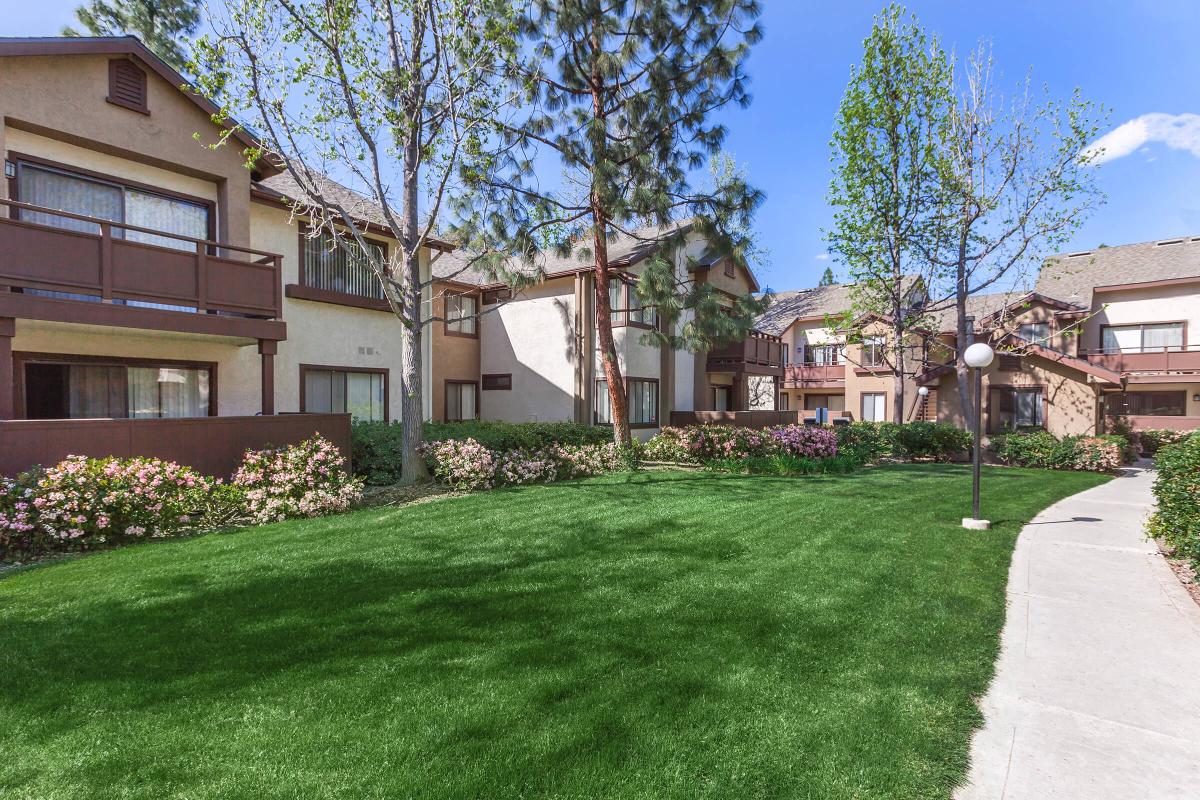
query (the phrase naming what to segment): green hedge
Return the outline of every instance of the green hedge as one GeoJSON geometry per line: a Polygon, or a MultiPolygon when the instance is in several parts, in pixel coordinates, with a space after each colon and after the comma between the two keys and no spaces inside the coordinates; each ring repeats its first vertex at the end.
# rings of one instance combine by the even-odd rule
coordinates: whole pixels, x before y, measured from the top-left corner
{"type": "Polygon", "coordinates": [[[1123,463],[1130,463],[1133,451],[1128,438],[1118,434],[1108,434],[1097,436],[1073,436],[1060,439],[1047,431],[1037,430],[1025,432],[1018,432],[991,437],[990,447],[999,460],[1008,465],[1057,470],[1076,470],[1102,472],[1110,472],[1116,469],[1123,463]]]}
{"type": "MultiPolygon", "coordinates": [[[[536,450],[555,444],[580,445],[612,442],[612,432],[609,428],[565,422],[539,422],[517,423],[466,421],[446,423],[425,423],[423,439],[427,442],[473,439],[488,449],[502,451],[517,449],[536,450]]],[[[373,485],[390,485],[399,480],[401,475],[402,426],[398,421],[389,423],[355,421],[352,426],[352,461],[355,474],[373,485]]]]}
{"type": "Polygon", "coordinates": [[[1192,432],[1160,429],[1139,430],[1136,435],[1142,454],[1148,457],[1152,457],[1163,447],[1180,442],[1188,438],[1192,432]]]}
{"type": "Polygon", "coordinates": [[[1179,557],[1187,559],[1200,569],[1200,435],[1193,434],[1183,441],[1164,446],[1158,451],[1156,459],[1157,474],[1153,488],[1158,508],[1151,518],[1149,528],[1151,535],[1165,541],[1179,557]]]}
{"type": "Polygon", "coordinates": [[[853,457],[861,463],[871,463],[886,458],[928,458],[940,461],[948,461],[969,453],[972,443],[971,433],[949,424],[917,421],[903,424],[888,422],[857,422],[836,428],[838,437],[838,452],[853,457]]]}

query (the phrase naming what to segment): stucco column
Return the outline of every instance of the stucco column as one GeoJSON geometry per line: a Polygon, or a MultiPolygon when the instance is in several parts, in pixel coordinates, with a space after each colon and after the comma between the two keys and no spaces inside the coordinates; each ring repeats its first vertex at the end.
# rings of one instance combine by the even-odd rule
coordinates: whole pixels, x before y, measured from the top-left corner
{"type": "Polygon", "coordinates": [[[278,341],[261,339],[260,338],[258,348],[261,358],[261,415],[274,415],[275,411],[274,402],[274,357],[277,353],[278,341]]]}
{"type": "Polygon", "coordinates": [[[15,320],[11,318],[0,318],[0,419],[12,419],[14,415],[14,381],[12,351],[12,340],[15,334],[15,320]]]}

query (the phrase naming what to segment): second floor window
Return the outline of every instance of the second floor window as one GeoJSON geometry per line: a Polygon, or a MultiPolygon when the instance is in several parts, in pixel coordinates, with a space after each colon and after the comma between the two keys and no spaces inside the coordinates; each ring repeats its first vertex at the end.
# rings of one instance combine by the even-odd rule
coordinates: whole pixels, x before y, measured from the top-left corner
{"type": "Polygon", "coordinates": [[[475,336],[477,331],[476,300],[474,296],[462,294],[445,294],[445,324],[447,333],[468,336],[475,336]]]}
{"type": "Polygon", "coordinates": [[[313,235],[306,235],[303,240],[302,284],[308,287],[380,300],[384,299],[382,287],[371,263],[384,264],[386,260],[386,249],[380,244],[368,243],[369,255],[351,238],[335,237],[327,231],[321,231],[313,235]]]}
{"type": "Polygon", "coordinates": [[[886,340],[882,337],[869,337],[863,339],[862,348],[862,367],[878,367],[886,365],[886,340]]]}
{"type": "Polygon", "coordinates": [[[816,365],[837,365],[842,363],[843,345],[837,344],[823,344],[821,345],[811,345],[807,346],[807,362],[816,365]]]}
{"type": "Polygon", "coordinates": [[[1102,327],[1102,346],[1105,353],[1131,353],[1181,351],[1184,346],[1184,323],[1180,322],[1166,323],[1138,324],[1102,327]]]}
{"type": "Polygon", "coordinates": [[[1050,333],[1049,324],[1044,322],[1037,323],[1025,323],[1020,325],[1018,329],[1018,334],[1019,338],[1027,342],[1032,342],[1044,346],[1049,346],[1048,341],[1050,333]]]}
{"type": "Polygon", "coordinates": [[[627,324],[651,327],[656,327],[658,322],[656,307],[643,305],[637,294],[636,285],[618,277],[609,277],[608,291],[610,310],[610,318],[613,325],[623,325],[627,324]]]}

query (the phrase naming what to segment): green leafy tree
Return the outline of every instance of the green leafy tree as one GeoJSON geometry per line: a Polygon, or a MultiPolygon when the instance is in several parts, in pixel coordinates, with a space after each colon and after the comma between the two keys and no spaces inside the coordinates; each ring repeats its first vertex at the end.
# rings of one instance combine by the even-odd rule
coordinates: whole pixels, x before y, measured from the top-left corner
{"type": "Polygon", "coordinates": [[[831,286],[836,284],[836,279],[831,267],[826,267],[819,281],[818,286],[823,287],[831,286]]]}
{"type": "Polygon", "coordinates": [[[876,17],[859,65],[855,66],[838,111],[832,142],[834,173],[828,198],[834,209],[834,224],[826,235],[830,250],[845,265],[852,288],[850,310],[835,324],[852,332],[849,340],[861,339],[852,324],[865,314],[886,323],[889,333],[885,347],[875,349],[878,364],[894,371],[893,420],[904,420],[905,377],[917,368],[910,355],[911,336],[928,320],[929,307],[921,301],[926,288],[937,283],[940,269],[927,255],[940,249],[939,205],[940,149],[945,141],[953,101],[951,64],[943,50],[898,6],[890,6],[876,17]]]}
{"type": "MultiPolygon", "coordinates": [[[[236,117],[252,131],[261,146],[245,151],[248,167],[265,160],[284,170],[296,187],[291,210],[308,223],[310,235],[325,233],[371,266],[390,308],[400,322],[402,455],[403,481],[412,482],[427,476],[419,450],[422,436],[422,339],[424,326],[439,320],[421,309],[431,281],[421,279],[420,254],[432,246],[450,183],[460,171],[470,172],[489,159],[487,122],[511,99],[494,80],[500,65],[511,61],[516,29],[510,2],[500,0],[221,0],[221,12],[213,21],[213,33],[200,37],[194,49],[199,92],[221,105],[216,121],[230,127],[236,117]],[[381,227],[400,244],[386,253],[368,243],[367,232],[381,227]],[[327,176],[334,175],[359,194],[351,194],[327,176]]],[[[476,267],[497,276],[499,262],[467,260],[459,270],[476,267]]]]}
{"type": "Polygon", "coordinates": [[[496,121],[496,132],[506,147],[488,169],[466,174],[466,190],[461,197],[462,231],[477,248],[532,260],[542,251],[578,252],[581,239],[594,277],[598,345],[608,389],[616,443],[630,443],[626,394],[615,347],[607,286],[612,274],[607,245],[618,234],[640,237],[638,231],[652,225],[659,251],[643,271],[637,290],[643,301],[657,307],[664,328],[655,335],[663,346],[705,349],[749,331],[763,303],[751,297],[739,297],[727,314],[711,286],[686,279],[676,267],[689,234],[698,233],[710,242],[711,257],[745,261],[751,244],[744,232],[762,196],[736,172],[703,189],[695,185],[691,175],[719,150],[727,132],[711,116],[728,104],[749,104],[743,65],[749,47],[761,37],[756,0],[645,0],[636,3],[593,0],[533,0],[522,22],[525,58],[511,64],[510,77],[525,93],[529,113],[496,121]],[[576,195],[544,189],[534,175],[534,166],[555,158],[578,183],[576,195]],[[582,237],[564,237],[551,249],[539,240],[542,230],[582,231],[582,237]]]}
{"type": "Polygon", "coordinates": [[[199,0],[94,0],[76,9],[75,16],[82,31],[68,26],[62,30],[63,35],[72,37],[88,35],[99,36],[135,35],[153,52],[177,70],[183,71],[187,60],[185,52],[186,40],[197,30],[201,17],[199,0]]]}

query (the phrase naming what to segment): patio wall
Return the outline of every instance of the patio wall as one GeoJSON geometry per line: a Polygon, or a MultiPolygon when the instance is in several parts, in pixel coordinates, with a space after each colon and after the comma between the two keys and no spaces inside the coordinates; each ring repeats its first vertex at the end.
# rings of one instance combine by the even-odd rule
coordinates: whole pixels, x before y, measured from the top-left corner
{"type": "Polygon", "coordinates": [[[318,433],[336,445],[346,458],[350,458],[350,416],[346,414],[285,414],[272,416],[246,416],[156,419],[0,420],[0,474],[13,476],[37,464],[51,465],[70,455],[133,457],[138,456],[155,457],[193,467],[207,476],[229,477],[240,464],[245,450],[295,444],[318,433]]]}

